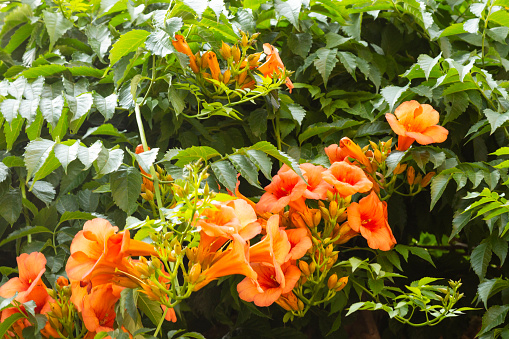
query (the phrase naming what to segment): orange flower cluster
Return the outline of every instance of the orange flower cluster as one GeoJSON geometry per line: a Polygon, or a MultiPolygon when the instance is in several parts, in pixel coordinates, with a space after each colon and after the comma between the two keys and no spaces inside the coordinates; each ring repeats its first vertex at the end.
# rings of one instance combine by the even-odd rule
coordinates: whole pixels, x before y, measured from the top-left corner
{"type": "Polygon", "coordinates": [[[441,126],[437,125],[439,121],[439,114],[431,105],[425,104],[421,104],[414,100],[404,102],[396,108],[394,114],[388,113],[385,116],[394,132],[399,136],[397,149],[400,151],[406,151],[414,141],[422,145],[427,145],[433,143],[440,143],[446,141],[448,134],[448,130],[441,126]]]}
{"type": "Polygon", "coordinates": [[[66,272],[70,280],[72,294],[70,300],[75,306],[77,311],[81,313],[83,321],[89,333],[90,338],[94,338],[95,333],[103,331],[112,331],[115,318],[115,305],[119,298],[123,287],[115,283],[121,281],[119,270],[126,272],[132,266],[130,256],[148,256],[156,254],[155,248],[151,245],[140,241],[131,239],[129,231],[118,232],[118,228],[112,225],[105,219],[96,218],[85,223],[83,230],[77,233],[71,244],[71,255],[66,266],[66,272]]]}
{"type": "MultiPolygon", "coordinates": [[[[227,67],[222,72],[216,53],[210,50],[203,53],[198,52],[193,54],[185,38],[181,35],[175,35],[175,40],[171,41],[174,47],[178,52],[185,54],[189,57],[189,65],[195,74],[200,74],[205,79],[211,79],[222,82],[227,85],[234,83],[236,88],[248,88],[253,89],[256,84],[252,71],[258,71],[264,77],[280,77],[285,74],[286,69],[282,61],[276,48],[268,43],[264,44],[263,48],[266,58],[265,62],[260,65],[261,52],[251,54],[247,54],[247,49],[253,45],[258,34],[254,34],[250,39],[246,34],[242,33],[242,37],[238,45],[231,46],[223,42],[219,52],[222,57],[227,63],[227,67]]],[[[286,77],[286,84],[291,93],[294,87],[290,79],[286,77]]]]}
{"type": "MultiPolygon", "coordinates": [[[[50,304],[54,301],[49,294],[46,286],[42,280],[42,276],[46,270],[46,258],[41,252],[33,252],[29,254],[23,253],[16,259],[18,265],[19,277],[12,278],[0,287],[0,297],[6,298],[10,298],[18,294],[14,299],[17,303],[23,304],[29,301],[34,301],[36,306],[35,311],[36,314],[47,314],[51,309],[50,304]]],[[[25,327],[31,326],[30,322],[26,319],[19,319],[11,328],[14,333],[9,334],[13,338],[15,334],[22,339],[22,332],[25,327]]],[[[20,307],[20,311],[17,307],[13,306],[0,311],[0,324],[12,315],[21,311],[26,312],[23,305],[20,307]]],[[[49,322],[47,322],[42,332],[45,338],[49,338],[51,336],[55,338],[59,338],[58,333],[51,326],[49,322]]]]}

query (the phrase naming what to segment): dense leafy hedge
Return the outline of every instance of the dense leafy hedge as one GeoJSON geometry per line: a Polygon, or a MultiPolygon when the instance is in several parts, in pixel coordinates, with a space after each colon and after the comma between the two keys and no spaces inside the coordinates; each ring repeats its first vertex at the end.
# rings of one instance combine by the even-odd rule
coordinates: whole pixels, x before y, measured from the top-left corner
{"type": "MultiPolygon", "coordinates": [[[[149,189],[147,179],[180,185],[184,189],[197,160],[209,170],[205,180],[212,191],[235,191],[240,173],[240,193],[257,201],[283,163],[300,174],[298,163],[331,166],[324,148],[347,136],[362,147],[371,145],[372,152],[393,137],[393,149],[378,160],[383,181],[390,176],[398,180],[392,191],[382,186],[381,197],[387,200],[388,220],[398,244],[389,252],[366,250],[366,242],[360,236],[339,247],[339,261],[348,262],[349,285],[332,299],[311,309],[300,319],[276,306],[261,309],[239,300],[236,287],[240,279],[232,278],[209,285],[178,306],[177,324],[165,323],[162,329],[196,331],[208,337],[293,337],[359,336],[360,328],[376,328],[385,336],[395,336],[496,337],[509,335],[507,295],[509,288],[506,258],[508,250],[507,163],[509,60],[509,2],[505,0],[463,1],[321,0],[167,1],[95,0],[3,2],[0,14],[0,126],[0,268],[4,283],[16,270],[15,257],[22,253],[43,252],[48,262],[44,280],[53,287],[58,276],[64,275],[71,242],[86,220],[103,217],[119,227],[141,228],[158,219],[165,220],[176,191],[162,191],[162,197],[149,189]],[[428,276],[463,282],[463,286],[451,285],[451,291],[464,293],[460,306],[479,308],[431,327],[417,328],[395,322],[400,315],[394,290],[415,301],[433,289],[434,280],[428,276]],[[396,136],[384,116],[411,99],[432,105],[440,114],[440,124],[449,131],[446,142],[395,150],[396,136]],[[281,60],[262,68],[263,63],[276,55],[268,46],[277,48],[281,60]],[[432,172],[436,173],[429,186],[416,182],[432,172]],[[359,312],[344,316],[360,308],[385,310],[372,313],[359,312]],[[135,152],[137,144],[143,144],[143,152],[135,152]],[[266,59],[257,62],[263,51],[266,59]]],[[[158,307],[141,306],[143,298],[137,300],[142,316],[136,328],[157,326],[162,313],[158,307]]],[[[122,305],[134,302],[132,292],[123,294],[122,305]]],[[[429,320],[416,313],[417,322],[430,324],[429,320]]],[[[137,240],[149,235],[138,230],[137,240]]],[[[126,306],[133,319],[137,313],[126,306]]]]}

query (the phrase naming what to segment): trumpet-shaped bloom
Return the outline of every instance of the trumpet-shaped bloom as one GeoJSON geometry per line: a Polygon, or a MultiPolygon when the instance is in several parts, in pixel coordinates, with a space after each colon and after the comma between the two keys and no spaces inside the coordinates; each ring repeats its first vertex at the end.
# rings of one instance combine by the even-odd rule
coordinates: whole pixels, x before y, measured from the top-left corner
{"type": "Polygon", "coordinates": [[[340,162],[334,162],[329,169],[323,172],[323,179],[328,183],[332,185],[341,196],[346,197],[358,193],[363,193],[368,191],[372,188],[373,184],[367,177],[363,170],[344,161],[340,162]]]}
{"type": "Polygon", "coordinates": [[[341,148],[339,145],[335,144],[331,144],[331,145],[325,148],[325,152],[328,157],[331,164],[335,162],[342,161],[344,161],[348,156],[347,152],[345,148],[341,148]]]}
{"type": "Polygon", "coordinates": [[[390,250],[396,243],[396,241],[387,220],[387,212],[386,203],[379,200],[378,196],[373,191],[367,196],[360,200],[359,203],[353,203],[347,208],[348,224],[354,232],[359,232],[366,239],[370,248],[386,251],[390,250]]]}
{"type": "Polygon", "coordinates": [[[205,68],[209,68],[211,73],[211,77],[216,80],[219,80],[219,76],[221,73],[219,64],[215,53],[211,51],[207,51],[202,57],[202,67],[205,68]]]}
{"type": "Polygon", "coordinates": [[[308,163],[304,163],[299,166],[302,172],[303,176],[306,180],[308,184],[306,190],[302,196],[308,199],[321,200],[325,200],[327,196],[327,191],[331,190],[332,186],[328,183],[323,180],[322,174],[326,169],[322,166],[318,166],[308,163]]]}
{"type": "Polygon", "coordinates": [[[360,165],[369,173],[373,173],[374,169],[370,161],[360,147],[360,146],[347,137],[345,137],[340,140],[340,144],[339,146],[344,154],[348,157],[353,159],[360,165]]]}
{"type": "Polygon", "coordinates": [[[264,212],[278,213],[285,207],[290,204],[299,200],[303,195],[307,188],[307,184],[292,170],[280,170],[277,175],[274,176],[272,183],[265,187],[266,193],[263,194],[257,205],[257,212],[261,214],[266,213],[264,212]]]}
{"type": "MultiPolygon", "coordinates": [[[[246,256],[247,248],[246,242],[238,235],[233,235],[233,241],[229,244],[228,248],[223,251],[218,250],[217,252],[209,253],[207,262],[203,262],[201,276],[204,280],[200,280],[193,290],[197,291],[212,281],[221,277],[236,274],[240,274],[253,279],[256,279],[256,272],[251,267],[246,256]]],[[[200,246],[202,246],[201,241],[200,242],[200,246]]],[[[210,243],[214,241],[207,241],[210,243]]]]}
{"type": "Polygon", "coordinates": [[[93,279],[97,276],[103,275],[102,280],[108,280],[110,276],[115,274],[115,268],[124,268],[122,260],[127,257],[132,256],[146,256],[156,254],[156,251],[152,245],[140,241],[130,239],[129,231],[125,231],[117,234],[118,228],[112,225],[105,219],[96,218],[85,223],[83,230],[77,233],[71,244],[71,255],[66,266],[66,272],[71,280],[79,281],[89,279],[93,279]]]}
{"type": "Polygon", "coordinates": [[[237,285],[237,289],[240,298],[246,301],[256,303],[254,304],[261,307],[265,306],[269,306],[277,300],[279,299],[282,294],[289,293],[294,287],[301,276],[301,272],[299,268],[289,262],[285,263],[281,268],[284,276],[283,281],[279,281],[275,278],[276,276],[275,267],[268,263],[262,262],[264,263],[252,263],[253,270],[257,273],[257,280],[246,278],[237,285]]]}
{"type": "Polygon", "coordinates": [[[189,58],[190,66],[194,73],[199,73],[199,67],[197,66],[196,59],[191,50],[185,39],[182,35],[175,35],[176,40],[172,40],[172,44],[174,47],[178,52],[186,54],[189,58]]]}
{"type": "MultiPolygon", "coordinates": [[[[267,56],[265,63],[258,67],[258,71],[262,73],[264,77],[268,76],[272,79],[273,74],[281,75],[281,71],[285,69],[285,67],[282,61],[276,48],[274,48],[270,43],[265,43],[263,46],[264,52],[267,56]]],[[[286,80],[286,84],[290,91],[290,94],[294,86],[290,79],[287,76],[286,80]]]]}
{"type": "Polygon", "coordinates": [[[441,126],[437,125],[439,121],[439,114],[431,105],[425,104],[421,104],[414,100],[404,102],[396,108],[394,114],[386,113],[386,118],[394,132],[399,136],[398,141],[398,150],[403,151],[407,150],[414,141],[422,145],[427,145],[433,143],[440,143],[446,141],[448,134],[448,130],[441,126]]]}
{"type": "Polygon", "coordinates": [[[84,297],[82,315],[84,324],[88,331],[93,332],[99,332],[104,331],[108,332],[113,330],[113,326],[116,314],[115,311],[115,304],[121,295],[115,293],[112,284],[107,284],[95,287],[90,294],[84,297]]]}

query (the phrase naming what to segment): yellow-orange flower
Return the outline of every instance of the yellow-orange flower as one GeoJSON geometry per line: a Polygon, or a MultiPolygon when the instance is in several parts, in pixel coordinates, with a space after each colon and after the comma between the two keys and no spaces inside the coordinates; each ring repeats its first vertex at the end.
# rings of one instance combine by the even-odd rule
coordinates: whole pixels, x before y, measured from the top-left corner
{"type": "Polygon", "coordinates": [[[387,113],[385,116],[394,132],[399,136],[397,149],[400,151],[406,151],[414,141],[422,145],[427,145],[433,143],[440,143],[446,141],[448,134],[448,130],[441,126],[437,125],[439,121],[439,114],[431,105],[425,104],[421,104],[414,100],[404,102],[396,108],[394,114],[387,113]]]}
{"type": "Polygon", "coordinates": [[[359,232],[366,239],[370,248],[386,251],[390,250],[396,243],[396,241],[387,220],[387,210],[386,203],[379,200],[378,196],[373,191],[367,196],[360,200],[359,203],[353,203],[347,208],[348,224],[354,232],[359,232]]]}
{"type": "Polygon", "coordinates": [[[211,73],[211,77],[216,80],[219,80],[219,76],[221,73],[219,64],[215,53],[211,51],[207,51],[202,57],[202,68],[209,68],[211,73]]]}
{"type": "Polygon", "coordinates": [[[108,332],[113,330],[113,326],[116,314],[115,311],[115,304],[121,295],[116,294],[112,284],[107,284],[94,287],[90,294],[84,297],[82,315],[84,324],[88,331],[93,332],[99,332],[104,331],[108,332]]]}
{"type": "MultiPolygon", "coordinates": [[[[285,67],[282,61],[276,48],[274,48],[270,43],[266,43],[263,45],[264,53],[267,55],[265,63],[258,67],[258,71],[262,73],[264,77],[268,77],[272,78],[273,74],[281,75],[282,71],[285,67]]],[[[294,86],[290,79],[287,76],[286,80],[286,84],[290,91],[290,94],[294,86]]]]}
{"type": "Polygon", "coordinates": [[[175,35],[175,37],[176,41],[172,40],[172,43],[174,47],[178,52],[186,54],[189,58],[190,66],[194,73],[199,73],[200,69],[197,65],[195,56],[192,52],[184,37],[181,35],[175,35]]]}
{"type": "Polygon", "coordinates": [[[363,170],[344,161],[339,162],[334,162],[329,169],[323,172],[322,174],[325,181],[334,186],[336,190],[343,198],[354,194],[367,192],[372,188],[373,184],[367,177],[363,170]]]}

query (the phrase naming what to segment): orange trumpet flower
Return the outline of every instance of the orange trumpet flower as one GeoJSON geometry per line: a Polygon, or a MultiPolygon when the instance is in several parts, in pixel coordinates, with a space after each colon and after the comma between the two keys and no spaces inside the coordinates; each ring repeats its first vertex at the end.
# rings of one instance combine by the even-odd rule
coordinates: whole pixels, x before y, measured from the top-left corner
{"type": "Polygon", "coordinates": [[[372,188],[373,184],[367,177],[363,170],[344,161],[340,162],[334,162],[329,169],[323,172],[322,174],[325,181],[334,186],[336,190],[343,198],[354,194],[367,192],[372,188]]]}
{"type": "Polygon", "coordinates": [[[197,65],[195,56],[192,52],[184,37],[181,35],[175,35],[175,41],[172,40],[172,44],[174,47],[178,52],[186,54],[189,58],[190,66],[194,73],[199,73],[200,69],[197,65]]]}
{"type": "Polygon", "coordinates": [[[431,105],[425,104],[421,104],[414,100],[404,102],[396,108],[394,114],[387,113],[385,116],[394,132],[399,136],[397,150],[404,151],[408,149],[414,141],[422,145],[427,145],[433,143],[440,143],[446,141],[448,134],[448,130],[441,126],[437,125],[439,121],[439,114],[431,105]]]}
{"type": "Polygon", "coordinates": [[[373,249],[379,249],[385,251],[390,250],[396,243],[396,242],[391,229],[387,221],[387,206],[385,202],[380,201],[376,193],[372,192],[367,196],[360,200],[359,203],[353,203],[347,208],[348,224],[354,232],[359,232],[368,242],[368,246],[373,249]]]}
{"type": "MultiPolygon", "coordinates": [[[[263,46],[264,52],[267,56],[265,63],[258,67],[258,71],[262,73],[264,77],[268,77],[272,78],[274,73],[279,76],[285,68],[283,63],[276,48],[269,43],[265,43],[263,46]]],[[[286,84],[291,94],[292,89],[294,88],[293,84],[287,76],[286,80],[286,84]]]]}
{"type": "Polygon", "coordinates": [[[211,77],[216,80],[219,80],[219,76],[221,73],[219,64],[215,53],[211,51],[206,51],[202,57],[202,67],[205,68],[209,68],[211,73],[211,77]]]}
{"type": "Polygon", "coordinates": [[[85,326],[89,332],[113,331],[113,327],[116,314],[115,311],[115,305],[120,296],[115,293],[112,284],[108,284],[95,287],[90,294],[84,297],[82,315],[85,326]]]}
{"type": "Polygon", "coordinates": [[[345,137],[340,140],[340,147],[346,156],[355,159],[359,164],[363,166],[365,170],[369,173],[373,173],[374,171],[373,167],[370,161],[366,156],[358,144],[354,143],[352,140],[347,137],[345,137]]]}

